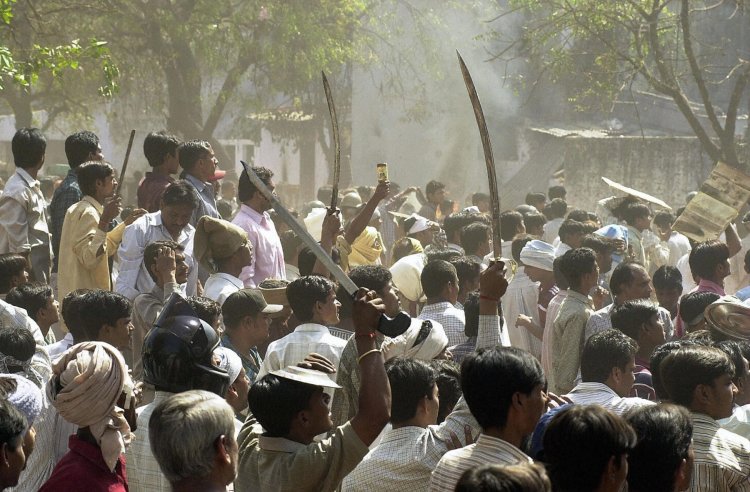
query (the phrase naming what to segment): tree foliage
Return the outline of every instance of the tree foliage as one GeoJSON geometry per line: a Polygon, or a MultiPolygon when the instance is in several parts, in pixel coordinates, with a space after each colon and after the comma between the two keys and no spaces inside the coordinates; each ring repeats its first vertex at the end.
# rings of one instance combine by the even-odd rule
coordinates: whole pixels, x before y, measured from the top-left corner
{"type": "Polygon", "coordinates": [[[697,27],[706,22],[750,22],[747,0],[714,0],[710,2],[695,0],[508,0],[509,12],[523,17],[524,28],[507,49],[496,55],[496,59],[510,60],[521,56],[537,66],[539,75],[554,82],[576,79],[571,100],[584,106],[603,101],[613,101],[620,92],[634,83],[644,84],[659,93],[672,99],[711,158],[738,167],[742,165],[738,156],[735,135],[738,109],[745,94],[750,73],[750,62],[744,58],[738,40],[711,39],[697,27]]]}

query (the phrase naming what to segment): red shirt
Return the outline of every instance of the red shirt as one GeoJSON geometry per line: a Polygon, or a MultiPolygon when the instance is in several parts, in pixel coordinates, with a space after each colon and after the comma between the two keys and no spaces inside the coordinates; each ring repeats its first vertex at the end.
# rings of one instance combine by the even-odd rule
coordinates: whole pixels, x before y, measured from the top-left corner
{"type": "Polygon", "coordinates": [[[77,435],[70,435],[69,440],[69,450],[57,464],[47,482],[41,487],[40,492],[73,492],[77,491],[98,492],[127,492],[128,490],[125,461],[124,456],[119,457],[114,472],[110,471],[104,461],[99,447],[83,440],[79,439],[77,435]]]}
{"type": "Polygon", "coordinates": [[[160,210],[160,201],[163,194],[167,187],[175,181],[171,176],[167,176],[151,172],[147,172],[145,177],[138,187],[137,192],[137,201],[138,207],[147,210],[150,214],[160,210]]]}

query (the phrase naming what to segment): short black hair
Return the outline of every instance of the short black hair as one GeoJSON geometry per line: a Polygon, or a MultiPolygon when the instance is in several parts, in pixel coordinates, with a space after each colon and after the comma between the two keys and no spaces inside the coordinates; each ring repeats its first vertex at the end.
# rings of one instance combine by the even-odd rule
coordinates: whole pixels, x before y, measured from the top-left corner
{"type": "Polygon", "coordinates": [[[266,431],[264,435],[271,437],[285,437],[289,432],[293,418],[301,411],[309,408],[310,400],[316,392],[322,391],[321,387],[308,384],[280,377],[273,374],[268,374],[252,385],[248,393],[248,400],[249,408],[252,414],[266,431]]]}
{"type": "Polygon", "coordinates": [[[85,297],[92,290],[82,288],[70,292],[62,299],[61,304],[60,314],[66,326],[72,335],[76,343],[80,343],[88,340],[86,333],[82,326],[81,317],[83,306],[83,301],[85,297]]]}
{"type": "Polygon", "coordinates": [[[536,203],[540,202],[546,202],[547,198],[546,194],[542,192],[530,192],[526,194],[525,200],[525,204],[533,206],[535,202],[536,203]]]}
{"type": "Polygon", "coordinates": [[[596,256],[593,250],[583,247],[567,251],[563,256],[560,264],[560,268],[568,283],[571,288],[575,289],[580,287],[583,276],[596,270],[596,256]]]}
{"type": "Polygon", "coordinates": [[[473,291],[468,294],[463,304],[465,316],[464,335],[467,337],[475,337],[478,335],[479,319],[479,291],[473,291]]]}
{"type": "Polygon", "coordinates": [[[652,281],[654,288],[659,290],[674,289],[678,289],[682,292],[682,276],[678,268],[667,265],[661,265],[654,273],[652,277],[652,281]]]}
{"type": "MultiPolygon", "coordinates": [[[[349,278],[359,287],[364,287],[382,294],[383,290],[388,287],[392,279],[391,272],[386,268],[380,265],[362,265],[354,268],[348,273],[349,278]]],[[[337,298],[341,304],[339,314],[342,319],[352,318],[353,299],[343,286],[339,285],[337,292],[337,298]]]]}
{"type": "Polygon", "coordinates": [[[164,247],[169,248],[176,253],[177,252],[184,252],[184,247],[178,243],[171,241],[155,241],[148,244],[144,250],[143,257],[143,263],[149,275],[155,283],[157,279],[155,275],[151,270],[151,267],[156,264],[156,262],[160,249],[164,247]]]}
{"type": "Polygon", "coordinates": [[[555,283],[557,287],[561,290],[566,290],[570,287],[567,279],[562,271],[561,266],[563,261],[561,257],[556,257],[553,262],[553,272],[555,279],[555,283]]]}
{"type": "Polygon", "coordinates": [[[660,367],[662,362],[666,356],[682,347],[697,345],[696,341],[684,339],[667,342],[657,347],[656,347],[650,358],[650,368],[652,375],[652,385],[657,397],[661,400],[667,400],[668,397],[661,381],[660,367]]]}
{"type": "Polygon", "coordinates": [[[220,317],[222,313],[220,305],[212,299],[202,296],[191,296],[186,298],[187,302],[196,314],[198,318],[210,325],[213,326],[214,321],[220,317]]]}
{"type": "Polygon", "coordinates": [[[558,218],[562,218],[566,215],[568,207],[567,202],[562,198],[554,198],[546,205],[543,212],[546,217],[550,220],[558,218]]]}
{"type": "Polygon", "coordinates": [[[547,195],[550,200],[558,199],[564,199],[567,193],[565,187],[561,185],[555,185],[548,188],[548,192],[547,195]]]}
{"type": "Polygon", "coordinates": [[[666,229],[672,226],[675,220],[675,216],[671,213],[667,211],[660,211],[655,214],[653,219],[653,223],[662,228],[666,229]]]}
{"type": "Polygon", "coordinates": [[[682,320],[689,328],[697,318],[704,313],[705,308],[720,298],[718,294],[711,292],[692,292],[684,295],[680,300],[679,313],[682,320]]]}
{"type": "Polygon", "coordinates": [[[416,414],[418,405],[423,398],[432,399],[432,392],[436,382],[436,374],[434,369],[424,362],[417,360],[398,357],[387,361],[386,370],[391,389],[392,398],[391,403],[391,423],[398,424],[405,422],[413,418],[416,414]]]}
{"type": "Polygon", "coordinates": [[[309,321],[313,318],[315,302],[325,303],[330,292],[334,291],[334,284],[329,280],[321,276],[315,275],[309,275],[300,277],[291,282],[286,288],[286,294],[291,308],[296,317],[303,323],[309,321]]]}
{"type": "Polygon", "coordinates": [[[4,398],[0,398],[0,446],[6,445],[9,451],[15,451],[17,447],[22,445],[23,438],[27,431],[28,423],[26,417],[8,400],[4,398]]]}
{"type": "Polygon", "coordinates": [[[583,209],[574,209],[568,212],[566,219],[578,222],[583,223],[589,220],[589,212],[583,209]]]}
{"type": "Polygon", "coordinates": [[[611,275],[609,284],[612,294],[616,296],[622,293],[624,286],[631,284],[634,280],[636,271],[645,269],[642,264],[635,261],[626,261],[617,265],[613,270],[611,275]]]}
{"type": "Polygon", "coordinates": [[[314,269],[317,258],[310,248],[304,245],[300,250],[298,254],[298,268],[301,276],[308,276],[313,274],[313,269],[314,269]]]}
{"type": "Polygon", "coordinates": [[[522,214],[514,210],[508,210],[501,213],[500,218],[500,231],[501,239],[505,241],[511,241],[518,233],[519,227],[523,225],[523,218],[522,214]]]}
{"type": "Polygon", "coordinates": [[[596,234],[589,234],[584,237],[581,246],[586,247],[591,249],[597,254],[607,254],[613,252],[613,247],[611,243],[603,237],[596,234]]]}
{"type": "Polygon", "coordinates": [[[651,210],[646,204],[638,202],[634,202],[627,205],[622,212],[622,217],[628,225],[633,226],[638,218],[651,217],[651,210]]]}
{"type": "Polygon", "coordinates": [[[543,437],[544,456],[550,478],[559,491],[594,491],[598,489],[607,465],[614,456],[616,464],[620,464],[622,456],[626,454],[636,445],[637,437],[631,426],[621,417],[598,405],[572,405],[562,410],[551,419],[543,437]]]}
{"type": "Polygon", "coordinates": [[[477,223],[489,224],[489,220],[485,214],[463,211],[448,215],[444,220],[442,226],[447,238],[450,240],[457,234],[463,235],[462,230],[470,224],[477,223]]]}
{"type": "Polygon", "coordinates": [[[734,376],[735,380],[742,378],[747,375],[747,370],[745,366],[745,360],[742,351],[738,342],[733,340],[722,340],[714,342],[714,343],[711,345],[723,351],[730,359],[734,367],[734,376]]]}
{"type": "Polygon", "coordinates": [[[482,192],[477,192],[472,195],[472,205],[476,206],[481,202],[485,201],[489,202],[490,198],[489,194],[482,192]]]}
{"type": "Polygon", "coordinates": [[[29,266],[25,257],[16,253],[5,253],[0,255],[0,294],[8,292],[11,288],[11,280],[15,277],[22,274],[24,270],[29,266]]]}
{"type": "Polygon", "coordinates": [[[720,265],[729,259],[729,251],[728,247],[725,243],[718,240],[710,240],[702,242],[696,244],[689,254],[689,263],[692,274],[698,277],[708,279],[712,278],[716,267],[720,265]]]}
{"type": "Polygon", "coordinates": [[[475,259],[463,256],[462,256],[449,261],[455,267],[460,289],[462,292],[470,282],[478,281],[481,271],[481,263],[475,259]]]}
{"type": "Polygon", "coordinates": [[[204,140],[191,140],[181,143],[177,148],[179,164],[185,171],[190,172],[194,167],[198,161],[211,151],[211,146],[209,142],[204,140]]]}
{"type": "Polygon", "coordinates": [[[581,377],[583,382],[594,382],[603,383],[608,379],[612,369],[617,368],[624,369],[633,359],[638,349],[638,345],[634,340],[615,329],[610,329],[591,336],[584,345],[581,357],[581,377]]]}
{"type": "Polygon", "coordinates": [[[333,189],[332,185],[324,185],[317,189],[316,198],[317,200],[325,204],[330,204],[332,197],[333,189]]]}
{"type": "MultiPolygon", "coordinates": [[[[245,202],[252,199],[258,189],[256,187],[250,180],[245,170],[243,170],[240,175],[238,187],[238,200],[241,202],[245,202]]],[[[251,169],[262,182],[267,186],[274,174],[271,170],[264,167],[252,167],[251,169]]]]}
{"type": "Polygon", "coordinates": [[[10,290],[7,295],[5,300],[10,304],[25,309],[30,318],[37,322],[38,310],[46,308],[49,299],[53,297],[53,292],[50,286],[42,282],[31,282],[16,287],[10,290]]]}
{"type": "Polygon", "coordinates": [[[439,296],[447,284],[458,280],[456,269],[452,264],[444,260],[436,260],[427,263],[420,274],[420,279],[423,291],[427,298],[435,298],[439,296]]]}
{"type": "Polygon", "coordinates": [[[445,185],[441,182],[434,180],[430,180],[427,184],[425,188],[425,192],[428,196],[437,191],[443,189],[445,189],[445,185]]]}
{"type": "Polygon", "coordinates": [[[98,341],[100,331],[104,325],[114,326],[119,319],[130,317],[132,312],[132,305],[128,298],[118,293],[97,289],[85,294],[81,300],[79,305],[81,310],[80,317],[81,324],[89,341],[98,341]]]}
{"type": "MultiPolygon", "coordinates": [[[[29,361],[33,357],[36,347],[35,339],[29,329],[18,324],[14,324],[0,329],[0,352],[17,360],[23,362],[29,361]]],[[[23,367],[14,366],[7,368],[13,373],[23,371],[23,367]]]]}
{"type": "Polygon", "coordinates": [[[534,228],[543,227],[547,222],[547,218],[541,213],[529,213],[524,215],[524,224],[527,231],[534,228]]]}
{"type": "Polygon", "coordinates": [[[114,176],[114,170],[109,163],[102,161],[88,161],[79,165],[76,172],[79,186],[83,195],[94,197],[96,193],[96,181],[103,180],[110,176],[114,176]]]}
{"type": "Polygon", "coordinates": [[[164,131],[152,132],[145,137],[143,144],[143,151],[150,167],[156,167],[162,165],[165,159],[168,155],[177,156],[177,149],[180,144],[180,140],[174,135],[169,134],[164,131]]]}
{"type": "Polygon", "coordinates": [[[573,235],[581,235],[585,234],[585,229],[583,223],[570,218],[568,218],[562,222],[558,231],[558,236],[562,242],[566,242],[569,237],[573,235]]]}
{"type": "Polygon", "coordinates": [[[42,132],[37,128],[19,128],[16,132],[12,139],[11,145],[14,161],[16,167],[26,169],[34,167],[42,161],[45,155],[46,149],[46,139],[42,132]]]}
{"type": "Polygon", "coordinates": [[[713,385],[716,379],[724,375],[734,376],[734,366],[729,357],[721,350],[717,348],[703,345],[695,345],[680,348],[668,354],[661,363],[660,372],[663,385],[671,401],[689,408],[692,406],[694,390],[699,385],[713,385]]]}
{"type": "Polygon", "coordinates": [[[190,184],[183,180],[179,180],[169,185],[162,194],[161,201],[161,205],[166,206],[183,205],[187,205],[194,209],[198,206],[199,199],[195,190],[190,184]]]}
{"type": "Polygon", "coordinates": [[[681,465],[683,460],[687,460],[692,441],[693,427],[690,415],[684,407],[667,403],[637,407],[627,412],[624,417],[636,432],[638,442],[628,455],[629,470],[627,479],[630,490],[660,492],[670,492],[674,490],[676,472],[681,465]]]}
{"type": "Polygon", "coordinates": [[[626,335],[636,341],[639,339],[642,327],[654,316],[658,314],[658,308],[650,300],[644,299],[627,301],[620,305],[613,308],[610,314],[612,326],[626,335]]]}
{"type": "Polygon", "coordinates": [[[455,492],[548,492],[552,490],[551,483],[543,465],[539,463],[532,463],[522,462],[514,465],[508,465],[488,464],[467,469],[461,476],[455,487],[455,492]]]}
{"type": "Polygon", "coordinates": [[[460,383],[460,367],[455,361],[444,359],[434,359],[428,362],[436,374],[436,384],[438,388],[439,398],[439,404],[437,424],[441,424],[452,411],[462,395],[460,383]]]}
{"type": "Polygon", "coordinates": [[[88,160],[91,153],[96,153],[99,146],[99,139],[97,135],[90,131],[83,130],[72,134],[66,138],[65,145],[65,152],[70,168],[75,169],[88,160]]]}
{"type": "Polygon", "coordinates": [[[529,394],[538,386],[544,386],[546,382],[539,361],[526,351],[515,347],[493,347],[481,349],[467,356],[461,366],[461,386],[463,394],[472,414],[483,429],[505,427],[513,395],[517,393],[529,394]]]}
{"type": "Polygon", "coordinates": [[[488,240],[491,236],[491,227],[484,223],[480,222],[476,222],[465,226],[461,229],[460,234],[461,245],[464,249],[467,255],[471,255],[476,253],[480,245],[488,240]]]}

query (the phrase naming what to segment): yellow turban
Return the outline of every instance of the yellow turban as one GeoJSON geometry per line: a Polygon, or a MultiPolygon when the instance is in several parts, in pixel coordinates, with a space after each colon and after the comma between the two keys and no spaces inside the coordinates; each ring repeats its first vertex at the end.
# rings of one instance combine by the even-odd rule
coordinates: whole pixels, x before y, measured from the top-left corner
{"type": "Polygon", "coordinates": [[[241,228],[225,220],[213,218],[209,216],[203,216],[198,220],[194,240],[194,255],[201,264],[210,271],[215,272],[214,261],[231,257],[235,252],[248,243],[247,233],[241,228]]]}

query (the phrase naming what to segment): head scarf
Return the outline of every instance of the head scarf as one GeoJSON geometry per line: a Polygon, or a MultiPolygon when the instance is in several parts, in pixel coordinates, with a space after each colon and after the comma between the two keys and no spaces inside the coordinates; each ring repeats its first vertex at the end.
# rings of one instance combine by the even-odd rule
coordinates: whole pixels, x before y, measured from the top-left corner
{"type": "Polygon", "coordinates": [[[385,360],[397,357],[403,357],[413,359],[426,360],[430,360],[441,354],[448,345],[448,339],[441,324],[433,320],[423,320],[414,318],[411,325],[405,333],[394,338],[386,338],[382,346],[382,350],[385,360]]]}
{"type": "Polygon", "coordinates": [[[16,374],[1,374],[0,378],[11,379],[16,382],[16,390],[7,395],[7,400],[26,417],[29,428],[38,417],[41,411],[43,403],[43,397],[41,392],[35,384],[23,376],[16,374]]]}
{"type": "Polygon", "coordinates": [[[80,427],[87,427],[99,445],[105,462],[113,472],[119,457],[130,443],[133,437],[123,412],[116,404],[126,384],[132,385],[125,362],[119,351],[109,344],[101,342],[85,342],[69,348],[53,365],[53,377],[47,385],[47,396],[64,419],[80,427]]]}
{"type": "Polygon", "coordinates": [[[241,359],[236,353],[227,347],[220,346],[214,349],[214,355],[219,356],[219,362],[218,367],[228,373],[229,377],[229,385],[233,384],[239,375],[243,367],[241,359]]]}
{"type": "Polygon", "coordinates": [[[368,226],[353,242],[348,258],[349,267],[351,268],[362,265],[371,265],[380,264],[379,260],[383,250],[382,240],[379,233],[376,228],[368,226]]]}
{"type": "Polygon", "coordinates": [[[228,258],[248,243],[247,233],[241,228],[227,221],[203,215],[197,224],[194,239],[194,255],[203,266],[213,272],[217,271],[214,264],[215,260],[228,258]]]}
{"type": "Polygon", "coordinates": [[[35,360],[36,355],[40,352],[38,346],[35,355],[31,358],[25,361],[19,360],[12,356],[4,354],[0,349],[0,374],[9,374],[16,373],[10,369],[18,366],[21,370],[21,375],[35,384],[40,389],[44,387],[50,376],[49,371],[49,360],[45,353],[44,357],[35,360]]]}
{"type": "Polygon", "coordinates": [[[553,271],[553,264],[555,257],[555,247],[541,240],[531,240],[523,248],[520,254],[521,261],[524,265],[531,266],[550,272],[553,271]]]}

